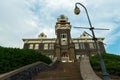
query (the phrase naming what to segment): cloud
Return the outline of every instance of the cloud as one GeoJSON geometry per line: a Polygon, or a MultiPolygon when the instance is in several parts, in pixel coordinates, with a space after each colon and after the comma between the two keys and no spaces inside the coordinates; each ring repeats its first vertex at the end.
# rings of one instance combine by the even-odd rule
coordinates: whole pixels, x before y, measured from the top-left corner
{"type": "MultiPolygon", "coordinates": [[[[32,16],[32,13],[25,4],[25,1],[24,0],[22,1],[17,1],[13,0],[9,1],[10,0],[3,0],[5,1],[0,1],[0,13],[1,11],[0,15],[1,19],[0,17],[0,33],[1,31],[0,37],[0,41],[1,39],[0,43],[2,46],[15,47],[21,47],[23,45],[22,42],[22,37],[24,37],[24,35],[29,33],[31,36],[31,32],[36,32],[37,28],[36,30],[37,26],[37,20],[33,14],[32,16]]],[[[33,33],[32,34],[33,36],[33,33]]]]}
{"type": "MultiPolygon", "coordinates": [[[[48,37],[56,37],[55,34],[55,25],[57,18],[60,14],[66,14],[64,15],[68,16],[69,20],[71,23],[72,27],[74,26],[78,26],[89,27],[88,21],[84,10],[80,5],[81,12],[80,15],[76,16],[73,12],[75,3],[78,2],[79,2],[83,3],[86,7],[88,11],[91,21],[93,26],[97,28],[107,28],[111,30],[107,31],[95,31],[97,37],[105,37],[105,43],[112,44],[116,43],[115,42],[118,38],[120,34],[119,28],[120,28],[119,24],[120,18],[120,12],[119,5],[120,1],[118,0],[113,1],[111,0],[107,1],[103,0],[91,0],[93,1],[87,0],[59,0],[61,1],[55,0],[9,0],[1,0],[0,3],[0,33],[1,31],[0,38],[0,45],[14,47],[22,47],[23,45],[22,38],[37,38],[38,35],[42,32],[46,33],[48,37]],[[115,35],[113,36],[110,35],[115,35]]],[[[79,29],[79,30],[74,28],[73,27],[71,31],[72,37],[79,37],[79,35],[85,30],[79,29]]],[[[87,31],[91,34],[91,33],[88,29],[87,31]]]]}

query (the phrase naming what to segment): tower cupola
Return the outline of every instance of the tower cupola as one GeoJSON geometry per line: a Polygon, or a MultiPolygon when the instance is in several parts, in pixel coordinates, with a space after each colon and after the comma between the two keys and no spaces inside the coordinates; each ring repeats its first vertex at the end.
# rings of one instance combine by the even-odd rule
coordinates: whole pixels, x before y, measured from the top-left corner
{"type": "Polygon", "coordinates": [[[67,16],[64,15],[60,15],[57,19],[58,22],[67,22],[68,20],[67,16]]]}
{"type": "Polygon", "coordinates": [[[68,21],[68,17],[64,15],[60,15],[57,19],[57,21],[55,27],[55,32],[57,36],[58,41],[60,45],[69,45],[71,37],[70,33],[71,29],[70,21],[69,23],[68,21]]]}

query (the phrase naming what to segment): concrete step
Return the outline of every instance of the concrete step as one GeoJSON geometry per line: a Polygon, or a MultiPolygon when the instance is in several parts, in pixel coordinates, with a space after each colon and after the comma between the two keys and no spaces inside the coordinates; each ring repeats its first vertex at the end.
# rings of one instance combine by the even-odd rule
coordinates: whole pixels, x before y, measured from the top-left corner
{"type": "Polygon", "coordinates": [[[38,80],[80,80],[79,77],[59,77],[57,78],[51,78],[39,79],[35,79],[38,80]]]}
{"type": "Polygon", "coordinates": [[[69,62],[63,63],[61,62],[58,67],[58,68],[52,71],[48,71],[39,73],[38,75],[34,77],[34,80],[82,80],[80,73],[80,63],[79,62],[75,62],[67,63],[69,62]]]}

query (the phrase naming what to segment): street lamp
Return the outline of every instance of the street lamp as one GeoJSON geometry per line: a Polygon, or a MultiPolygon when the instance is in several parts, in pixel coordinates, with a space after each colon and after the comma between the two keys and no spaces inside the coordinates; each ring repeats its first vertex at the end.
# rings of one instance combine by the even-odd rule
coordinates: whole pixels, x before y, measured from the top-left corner
{"type": "Polygon", "coordinates": [[[78,2],[75,4],[75,7],[74,12],[77,16],[80,12],[80,10],[77,5],[77,4],[81,5],[85,10],[87,17],[90,27],[89,29],[91,30],[94,42],[96,47],[96,51],[97,51],[100,62],[100,65],[102,70],[103,76],[103,80],[110,80],[109,74],[107,73],[105,65],[102,57],[98,46],[97,38],[95,37],[94,28],[94,26],[93,28],[89,17],[88,12],[85,6],[82,4],[78,2]]]}

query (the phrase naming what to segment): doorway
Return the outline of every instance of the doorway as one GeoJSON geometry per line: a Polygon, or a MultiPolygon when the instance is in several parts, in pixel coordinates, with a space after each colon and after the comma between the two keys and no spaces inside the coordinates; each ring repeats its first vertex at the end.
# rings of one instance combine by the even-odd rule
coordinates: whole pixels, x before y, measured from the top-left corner
{"type": "Polygon", "coordinates": [[[61,61],[64,62],[69,62],[69,54],[67,52],[63,52],[61,56],[61,61]]]}

